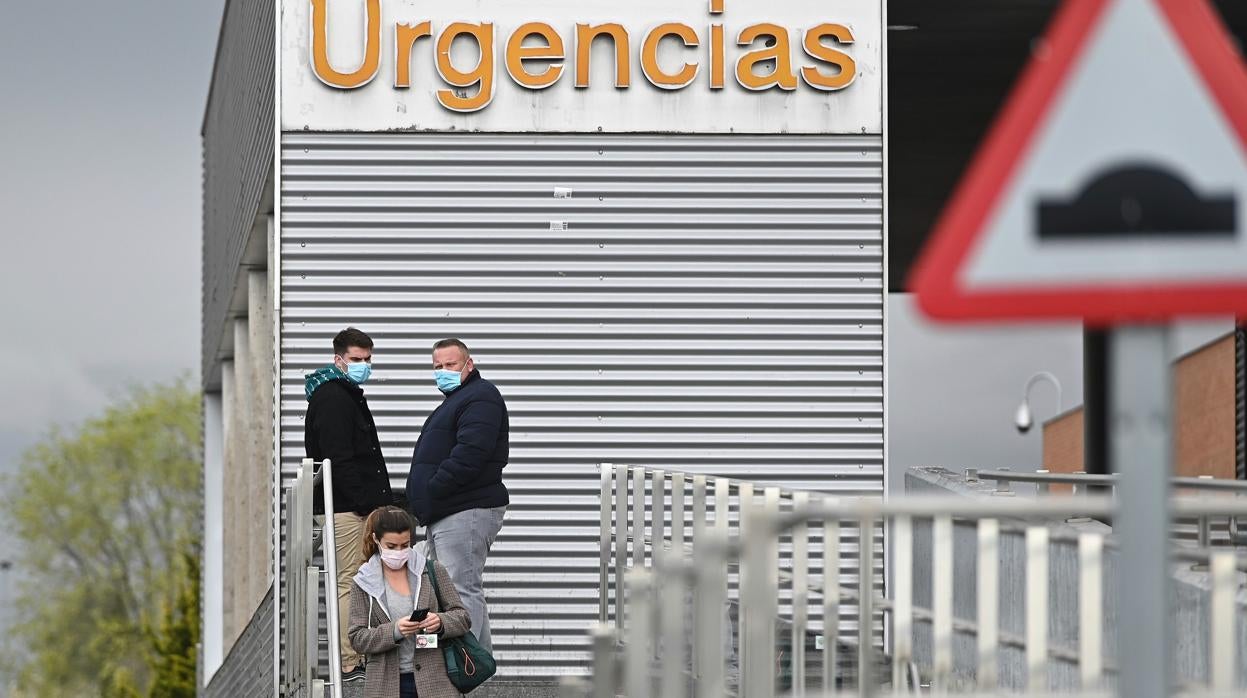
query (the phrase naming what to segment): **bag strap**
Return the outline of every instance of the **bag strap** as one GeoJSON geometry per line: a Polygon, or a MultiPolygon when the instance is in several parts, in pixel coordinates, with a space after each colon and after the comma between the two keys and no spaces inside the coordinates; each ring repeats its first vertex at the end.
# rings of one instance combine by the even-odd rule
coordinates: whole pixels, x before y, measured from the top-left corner
{"type": "Polygon", "coordinates": [[[426,571],[433,587],[440,612],[446,608],[441,596],[434,564],[434,560],[426,558],[426,571]]]}

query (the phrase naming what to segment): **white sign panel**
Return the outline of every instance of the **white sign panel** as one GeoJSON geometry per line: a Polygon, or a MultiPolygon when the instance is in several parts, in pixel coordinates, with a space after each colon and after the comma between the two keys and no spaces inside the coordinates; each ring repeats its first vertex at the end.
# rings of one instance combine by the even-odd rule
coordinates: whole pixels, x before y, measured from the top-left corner
{"type": "Polygon", "coordinates": [[[282,126],[284,130],[341,131],[386,131],[812,133],[879,134],[882,122],[882,0],[632,0],[623,3],[598,0],[465,0],[435,3],[412,0],[283,0],[281,34],[282,126]]]}

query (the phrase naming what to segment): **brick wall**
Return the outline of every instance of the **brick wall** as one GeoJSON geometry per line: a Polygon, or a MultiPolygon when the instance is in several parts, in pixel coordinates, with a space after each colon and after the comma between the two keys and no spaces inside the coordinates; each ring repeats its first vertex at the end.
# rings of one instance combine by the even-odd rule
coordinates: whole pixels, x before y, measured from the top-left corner
{"type": "MultiPolygon", "coordinates": [[[[1084,465],[1084,451],[1083,432],[1084,428],[1083,409],[1080,407],[1067,411],[1043,424],[1042,467],[1052,473],[1068,474],[1085,470],[1084,465]]],[[[1071,491],[1069,486],[1052,486],[1052,492],[1071,491]]]]}
{"type": "Polygon", "coordinates": [[[1175,430],[1176,474],[1180,476],[1211,475],[1218,478],[1236,479],[1235,368],[1235,337],[1231,334],[1183,357],[1176,364],[1174,370],[1175,430]]]}
{"type": "MultiPolygon", "coordinates": [[[[1232,479],[1236,478],[1237,435],[1236,412],[1236,343],[1234,334],[1230,334],[1179,359],[1173,368],[1175,475],[1187,477],[1203,475],[1232,479]]],[[[1068,473],[1083,469],[1083,416],[1081,406],[1043,424],[1043,468],[1055,473],[1068,473]]]]}
{"type": "Polygon", "coordinates": [[[271,586],[261,604],[202,694],[204,698],[256,698],[273,695],[274,625],[274,610],[273,591],[271,586]]]}

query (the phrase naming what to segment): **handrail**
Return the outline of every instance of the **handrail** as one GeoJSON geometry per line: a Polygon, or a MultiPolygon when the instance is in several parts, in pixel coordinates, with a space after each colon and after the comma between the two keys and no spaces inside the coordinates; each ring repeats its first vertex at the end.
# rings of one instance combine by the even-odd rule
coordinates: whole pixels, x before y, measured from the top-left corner
{"type": "Polygon", "coordinates": [[[324,522],[322,529],[322,551],[325,568],[325,591],[329,656],[329,667],[333,698],[342,698],[342,683],[339,609],[336,533],[334,513],[332,466],[331,459],[325,458],[322,463],[320,474],[323,496],[324,522]]]}
{"type": "MultiPolygon", "coordinates": [[[[978,470],[973,473],[980,480],[988,480],[1042,484],[1058,484],[1104,486],[1114,486],[1120,478],[1114,474],[1059,473],[1041,472],[1016,472],[1008,470],[978,470]]],[[[1208,477],[1172,477],[1170,481],[1173,488],[1186,489],[1241,492],[1247,493],[1247,481],[1208,477]]]]}
{"type": "Polygon", "coordinates": [[[337,588],[336,533],[333,516],[332,462],[328,459],[321,461],[321,468],[316,471],[314,459],[304,458],[293,481],[284,488],[287,498],[287,533],[285,543],[285,574],[282,587],[286,592],[286,652],[280,665],[288,667],[283,694],[289,698],[322,698],[325,684],[331,686],[330,698],[343,698],[337,588]],[[325,591],[329,656],[329,682],[316,678],[315,670],[319,662],[319,589],[322,584],[325,591]],[[325,515],[318,542],[313,513],[313,492],[316,485],[322,486],[325,515]],[[324,570],[312,564],[318,543],[324,559],[324,570]]]}

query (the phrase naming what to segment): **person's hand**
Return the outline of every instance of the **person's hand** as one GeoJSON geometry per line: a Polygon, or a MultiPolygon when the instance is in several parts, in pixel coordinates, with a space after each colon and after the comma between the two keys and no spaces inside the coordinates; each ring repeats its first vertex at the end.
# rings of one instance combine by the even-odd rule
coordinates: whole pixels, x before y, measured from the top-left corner
{"type": "Polygon", "coordinates": [[[435,633],[439,632],[442,626],[442,622],[438,614],[430,612],[422,622],[415,624],[420,628],[421,632],[430,633],[435,633]]]}
{"type": "Polygon", "coordinates": [[[397,627],[402,636],[407,637],[414,635],[420,632],[421,623],[414,622],[404,616],[397,621],[397,627]]]}

